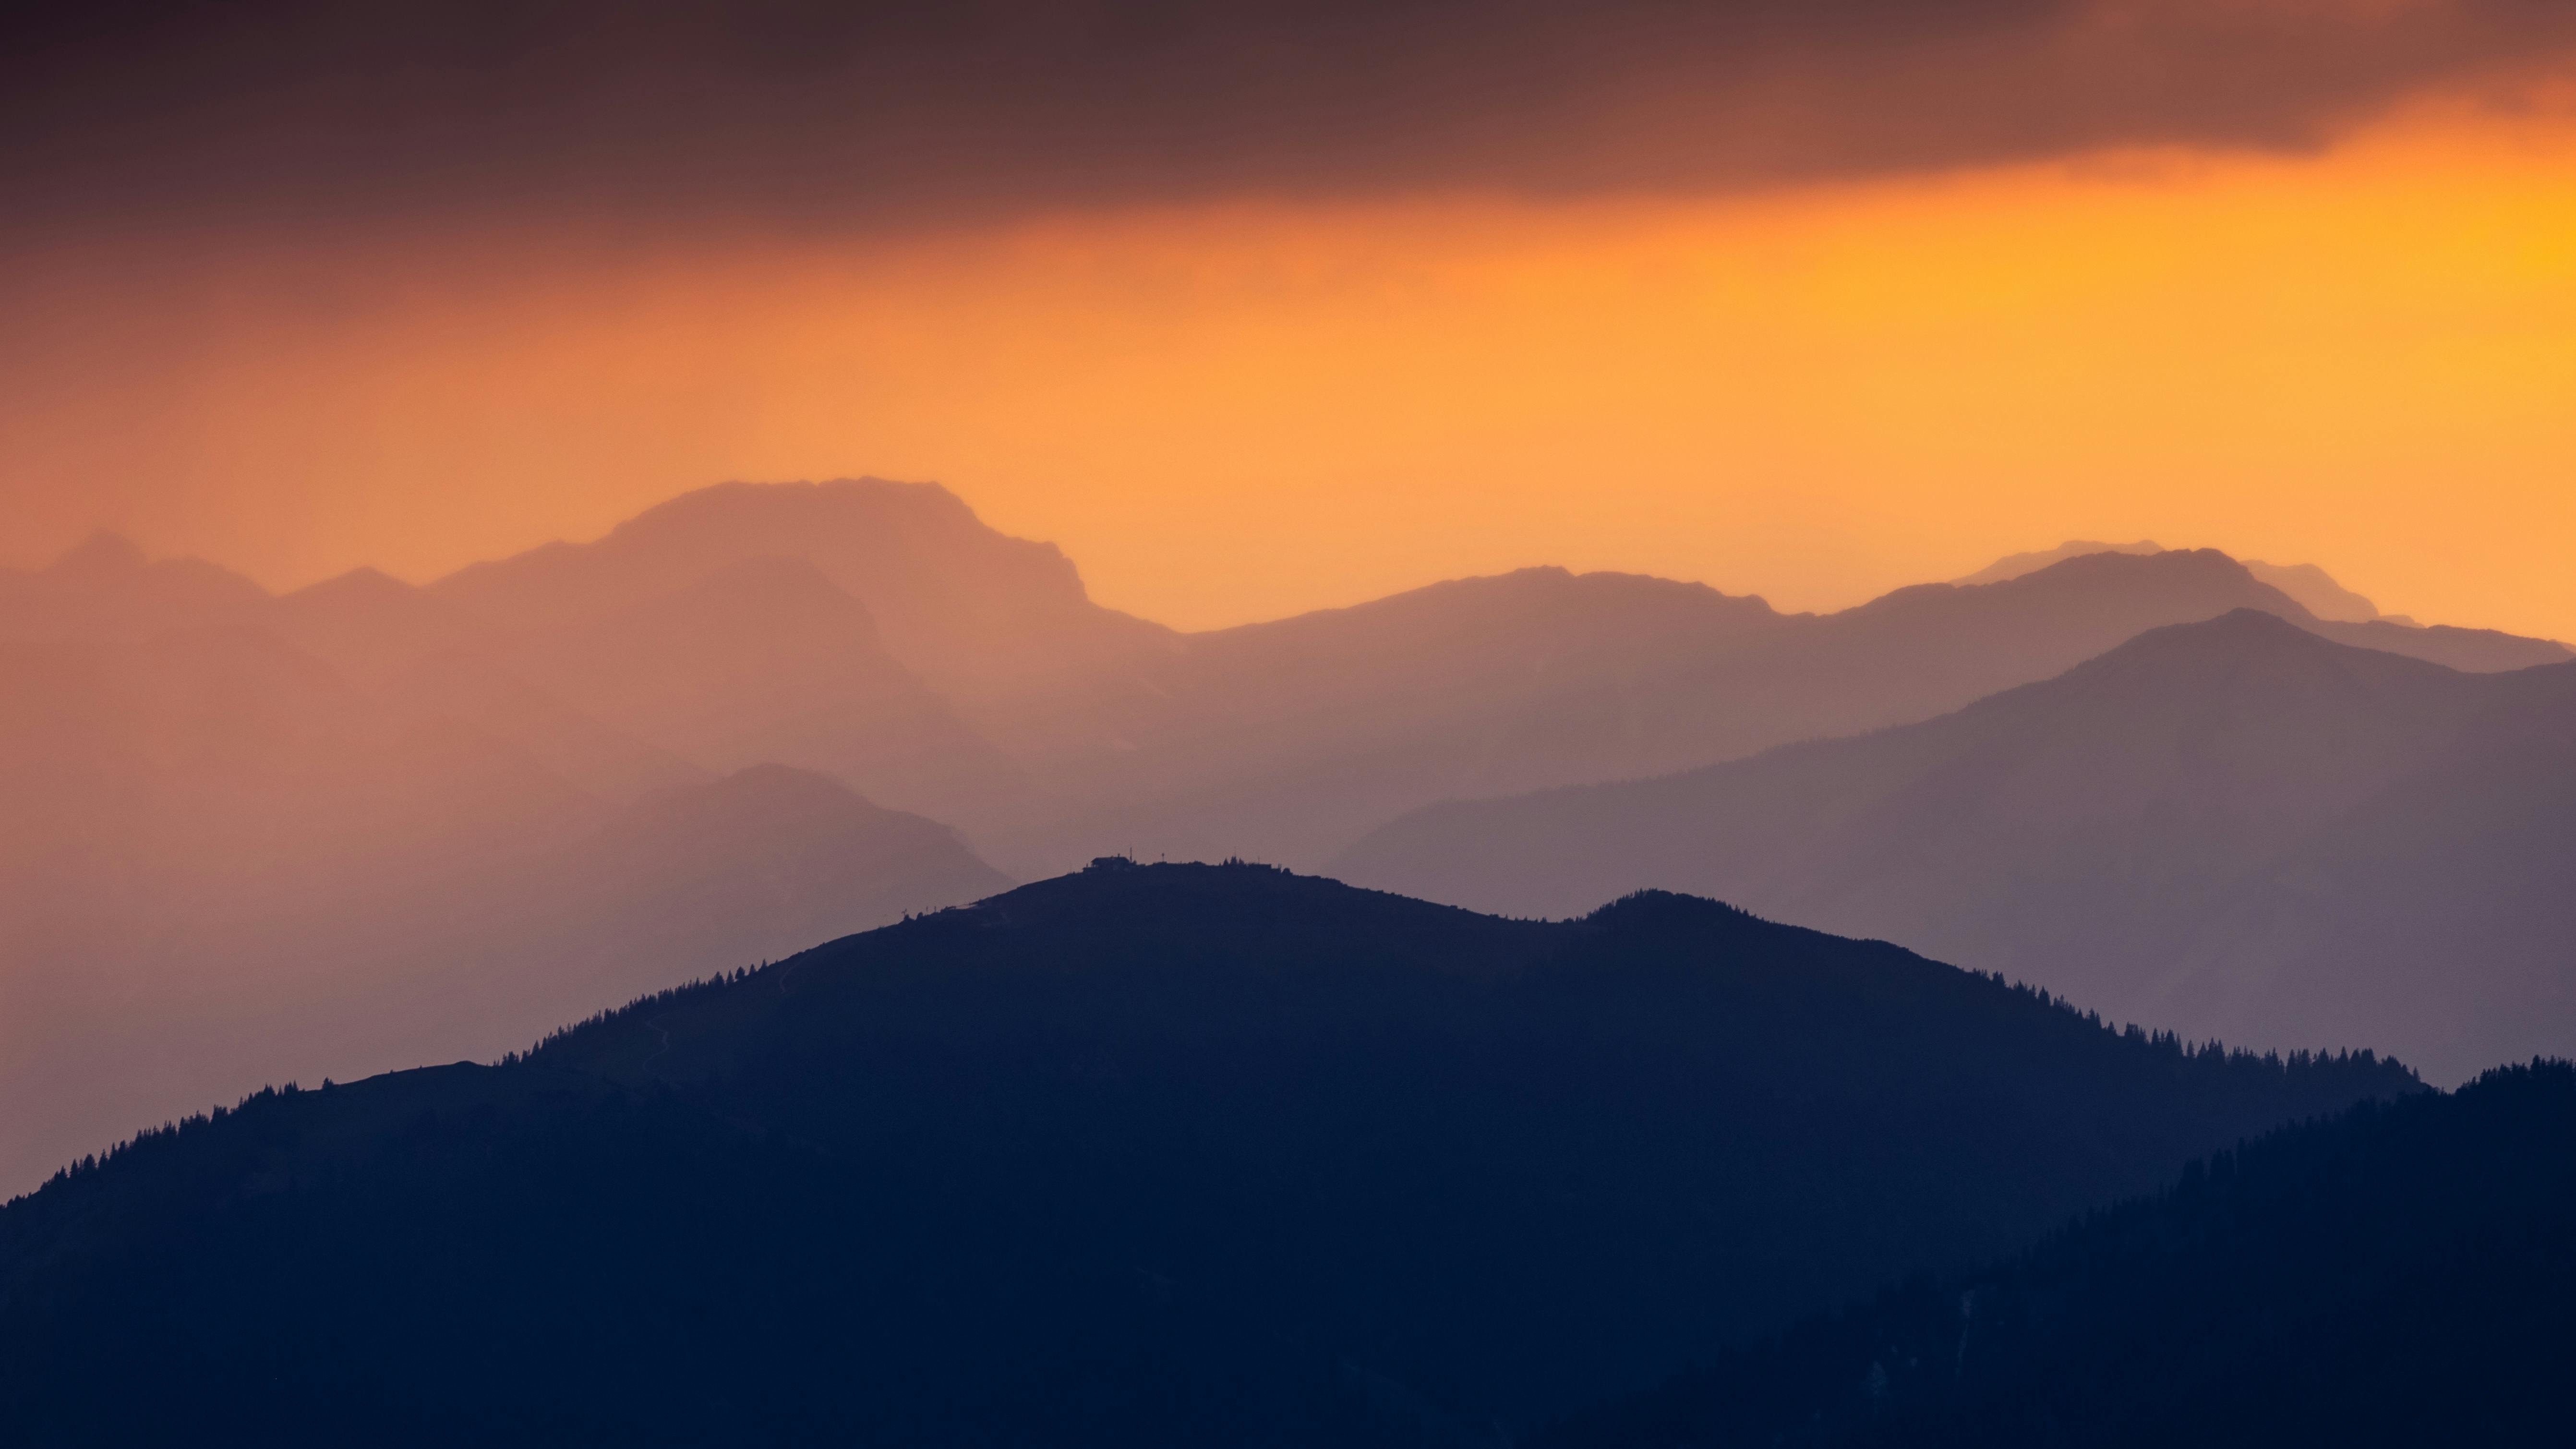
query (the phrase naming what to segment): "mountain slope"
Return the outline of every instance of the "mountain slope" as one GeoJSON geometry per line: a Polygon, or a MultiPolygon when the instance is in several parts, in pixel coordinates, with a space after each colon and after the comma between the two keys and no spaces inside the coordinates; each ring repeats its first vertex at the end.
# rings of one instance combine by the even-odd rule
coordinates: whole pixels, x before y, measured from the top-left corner
{"type": "Polygon", "coordinates": [[[2157,630],[2048,682],[2008,691],[1941,719],[1852,739],[1811,742],[1683,776],[1433,807],[1374,834],[1337,863],[1351,879],[1484,908],[1559,915],[1603,894],[1649,885],[1724,894],[1786,918],[1901,941],[2197,1035],[2281,1045],[2359,1039],[2381,1043],[2447,1081],[2531,1052],[2576,1048],[2565,1027],[2576,971],[2560,944],[2576,918],[2544,885],[2576,864],[2576,667],[2473,676],[2325,640],[2251,609],[2203,624],[2157,630]]]}
{"type": "Polygon", "coordinates": [[[2315,564],[2281,565],[2247,559],[2246,566],[2258,579],[2283,591],[2323,622],[2372,622],[2386,617],[2370,599],[2344,587],[2324,570],[2315,564]]]}
{"type": "Polygon", "coordinates": [[[267,996],[208,1001],[194,1014],[228,1021],[235,1072],[353,1075],[400,1063],[496,1056],[599,1001],[628,997],[1007,889],[1010,885],[939,822],[877,806],[823,775],[768,764],[708,783],[656,792],[561,847],[505,858],[450,877],[199,937],[196,949],[242,962],[224,978],[269,987],[267,996]],[[252,963],[262,953],[282,962],[263,976],[252,963]],[[278,932],[296,944],[280,951],[278,932]]]}
{"type": "Polygon", "coordinates": [[[2362,1058],[2288,1063],[2190,1052],[1894,949],[1766,924],[1709,901],[1640,896],[1572,925],[1501,921],[1259,868],[1107,865],[634,1005],[499,1068],[458,1066],[261,1099],[133,1146],[0,1211],[0,1407],[26,1443],[246,1433],[270,1442],[707,1442],[1484,1444],[1916,1264],[1961,1267],[2251,1130],[2412,1086],[2406,1072],[2362,1058]]]}
{"type": "Polygon", "coordinates": [[[132,642],[172,628],[208,629],[249,624],[262,614],[270,596],[253,582],[218,566],[193,558],[150,560],[132,541],[102,530],[40,570],[0,570],[0,638],[50,642],[69,640],[132,642]]]}
{"type": "Polygon", "coordinates": [[[2556,1063],[2493,1072],[2451,1096],[2420,1096],[2271,1136],[2191,1167],[2166,1194],[2084,1219],[2022,1256],[1945,1283],[1920,1278],[1634,1399],[1584,1416],[1543,1440],[1552,1449],[1678,1449],[1682,1446],[2052,1446],[2348,1444],[2520,1445],[2553,1441],[2564,1430],[2563,1365],[2576,1346],[2565,1308],[2576,1289],[2576,1069],[2556,1063]]]}
{"type": "Polygon", "coordinates": [[[1363,605],[1181,639],[1173,650],[1121,661],[1114,681],[1088,677],[1092,694],[1032,711],[1049,725],[1031,728],[989,711],[978,719],[1074,807],[1049,825],[996,840],[1014,861],[1051,868],[1106,848],[1203,858],[1242,852],[1299,865],[1325,862],[1369,829],[1435,800],[1653,775],[1736,758],[1797,739],[1850,734],[1933,717],[1996,691],[2054,675],[2152,628],[2256,608],[2319,634],[2464,668],[2497,669],[2568,659],[2561,645],[2477,631],[2321,621],[2232,559],[2210,550],[2082,554],[1990,584],[1913,586],[1838,614],[1781,616],[1762,602],[1659,579],[1544,569],[1447,583],[1363,605]],[[1064,718],[1087,719],[1106,735],[1053,731],[1064,718]]]}
{"type": "MultiPolygon", "coordinates": [[[[2314,564],[2284,565],[2246,559],[2242,566],[2250,576],[2292,600],[2304,613],[2283,615],[2322,636],[2358,646],[2402,654],[2468,672],[2487,672],[2526,668],[2576,659],[2576,651],[2557,641],[2512,635],[2500,631],[2421,625],[2406,616],[2383,614],[2371,600],[2347,588],[2314,564]]],[[[2150,555],[2168,552],[2151,541],[2122,544],[2070,540],[2051,550],[2010,555],[1977,572],[1952,582],[1958,585],[1988,584],[2017,578],[2068,559],[2101,554],[2150,555]]]]}
{"type": "Polygon", "coordinates": [[[1400,812],[1449,796],[1641,776],[1743,756],[1794,739],[1853,732],[1934,716],[1998,689],[2051,675],[2149,628],[2254,607],[2305,620],[2304,611],[2221,554],[2083,557],[1993,586],[1916,586],[1837,614],[1781,616],[1761,602],[1662,580],[1544,570],[1445,584],[1356,607],[1184,639],[1176,652],[1124,667],[1141,682],[1114,749],[1068,759],[1019,746],[1041,780],[1068,798],[1093,801],[1032,854],[1049,860],[1114,848],[1209,857],[1242,851],[1297,864],[1317,862],[1400,812]]]}
{"type": "Polygon", "coordinates": [[[1700,744],[1674,741],[1670,688],[1674,674],[1785,622],[1765,603],[1694,585],[1629,575],[1530,568],[1507,576],[1450,581],[1348,608],[1184,637],[1173,651],[1129,663],[1116,684],[1101,683],[1089,699],[1117,701],[1104,718],[1105,740],[1058,732],[1053,723],[1084,704],[1030,705],[1043,727],[997,726],[1058,795],[1091,804],[1032,851],[1063,861],[1111,847],[1211,858],[1237,853],[1293,861],[1316,861],[1373,823],[1439,796],[1635,774],[1641,760],[1696,759],[1700,744]]]}
{"type": "Polygon", "coordinates": [[[2421,659],[2468,673],[2502,672],[2569,662],[2576,654],[2558,641],[2525,637],[2497,631],[2441,625],[2426,626],[2387,618],[2362,621],[2318,621],[2305,625],[2312,633],[2350,645],[2421,659]]]}
{"type": "Polygon", "coordinates": [[[653,790],[709,779],[707,769],[607,724],[525,681],[502,664],[488,629],[416,588],[371,569],[360,569],[278,598],[265,623],[272,633],[337,669],[355,685],[387,703],[430,717],[448,716],[512,747],[582,790],[622,804],[653,790]]]}
{"type": "Polygon", "coordinates": [[[956,716],[950,706],[888,652],[867,609],[804,560],[755,558],[717,569],[683,587],[638,601],[593,623],[522,646],[507,657],[520,677],[545,680],[555,693],[598,718],[710,770],[726,772],[765,762],[828,772],[876,800],[954,818],[1008,800],[1027,788],[1018,769],[956,716]]]}

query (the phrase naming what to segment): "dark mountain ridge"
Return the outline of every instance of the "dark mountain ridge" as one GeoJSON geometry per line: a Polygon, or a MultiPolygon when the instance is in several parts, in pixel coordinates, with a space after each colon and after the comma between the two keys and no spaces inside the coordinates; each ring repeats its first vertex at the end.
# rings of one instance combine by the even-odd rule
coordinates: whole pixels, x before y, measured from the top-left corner
{"type": "Polygon", "coordinates": [[[1551,1449],[1721,1449],[1725,1446],[2020,1446],[2537,1444],[2564,1432],[2563,1365],[2576,1342],[2565,1308],[2576,1287],[2576,1068],[2553,1062],[2491,1071],[2456,1093],[2361,1105],[2337,1120],[2290,1128],[2192,1164],[2160,1195],[2087,1216],[2016,1257],[1947,1281],[1920,1276],[1633,1399],[1583,1415],[1539,1441],[1551,1449]]]}
{"type": "Polygon", "coordinates": [[[857,1434],[904,1443],[1484,1444],[1911,1267],[1963,1267],[2251,1131],[2414,1086],[2410,1073],[2366,1056],[2285,1061],[2188,1049],[1892,948],[1768,924],[1713,902],[1643,895],[1568,924],[1499,920],[1257,867],[1146,867],[1119,862],[846,940],[603,1015],[495,1068],[460,1065],[257,1099],[138,1142],[0,1210],[0,1411],[30,1445],[252,1434],[270,1442],[774,1441],[857,1434]]]}

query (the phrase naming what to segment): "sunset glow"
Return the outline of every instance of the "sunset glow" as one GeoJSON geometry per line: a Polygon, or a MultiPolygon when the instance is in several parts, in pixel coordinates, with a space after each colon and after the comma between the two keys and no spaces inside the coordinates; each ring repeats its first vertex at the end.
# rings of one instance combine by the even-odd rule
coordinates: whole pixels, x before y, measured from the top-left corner
{"type": "Polygon", "coordinates": [[[9,558],[37,562],[102,522],[288,587],[370,561],[416,579],[556,536],[590,537],[634,509],[709,480],[877,475],[946,481],[1004,530],[1061,542],[1104,603],[1191,628],[1354,601],[1437,578],[1544,562],[1696,578],[1793,608],[1828,608],[2065,537],[2142,538],[2325,566],[2389,610],[2576,638],[2576,583],[2560,564],[2576,498],[2576,125],[2552,110],[2517,117],[2425,106],[2316,156],[2159,152],[1695,201],[1640,196],[1547,203],[1470,195],[1335,205],[1255,202],[1083,213],[899,240],[498,232],[432,241],[209,245],[173,269],[163,241],[32,262],[50,287],[36,329],[8,354],[9,558]]]}
{"type": "Polygon", "coordinates": [[[2576,1328],[2576,140],[2576,3],[2563,0],[111,0],[0,19],[0,1444],[801,1445],[1334,1449],[2044,1449],[2554,1442],[2576,1328]]]}

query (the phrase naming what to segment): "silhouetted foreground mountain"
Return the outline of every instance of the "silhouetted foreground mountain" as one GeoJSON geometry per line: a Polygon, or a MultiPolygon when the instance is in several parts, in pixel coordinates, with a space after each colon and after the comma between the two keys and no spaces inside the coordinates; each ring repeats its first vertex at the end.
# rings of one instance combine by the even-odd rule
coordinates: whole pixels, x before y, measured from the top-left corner
{"type": "Polygon", "coordinates": [[[2414,1086],[2393,1062],[2225,1056],[2102,1028],[2060,1004],[1884,946],[1767,924],[1710,901],[1643,895],[1565,925],[1500,920],[1261,868],[1117,864],[880,930],[595,1019],[498,1068],[459,1065],[256,1099],[135,1143],[0,1210],[0,1418],[24,1444],[225,1439],[288,1443],[1484,1444],[1918,1266],[1956,1272],[2081,1208],[2147,1189],[2192,1155],[2279,1123],[2414,1086]]]}
{"type": "Polygon", "coordinates": [[[2163,1196],[2089,1216],[2019,1258],[1952,1280],[1916,1279],[1632,1400],[1585,1415],[1542,1441],[1552,1449],[1729,1449],[1733,1446],[1977,1446],[2529,1445],[2560,1441],[2567,1431],[2566,1370],[2576,1331],[2576,1069],[2554,1063],[2493,1071],[2455,1094],[2360,1106],[2337,1121],[2289,1129],[2191,1166],[2163,1196]]]}
{"type": "Polygon", "coordinates": [[[1556,915],[1640,886],[1703,892],[1833,931],[1891,939],[2198,1037],[2281,1045],[2371,1041],[2451,1083],[2498,1061],[2576,1050],[2576,812],[2576,664],[2478,676],[2332,643],[2263,612],[2151,632],[2053,680],[2000,694],[1941,719],[1857,738],[1803,743],[1686,775],[1433,807],[1379,831],[1335,864],[1351,880],[1480,909],[1556,915]]]}

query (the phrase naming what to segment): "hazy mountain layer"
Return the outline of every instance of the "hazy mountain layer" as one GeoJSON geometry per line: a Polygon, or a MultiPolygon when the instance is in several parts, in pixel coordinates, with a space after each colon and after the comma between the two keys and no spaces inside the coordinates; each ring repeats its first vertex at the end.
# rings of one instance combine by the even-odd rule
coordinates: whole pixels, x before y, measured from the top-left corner
{"type": "Polygon", "coordinates": [[[429,591],[514,638],[574,633],[649,600],[673,594],[730,567],[760,559],[801,558],[864,607],[893,658],[944,692],[961,699],[1164,644],[1169,631],[1091,603],[1072,564],[1052,545],[1009,537],[986,527],[962,501],[939,486],[862,479],[810,484],[730,484],[691,492],[640,514],[593,543],[553,543],[510,558],[472,566],[431,585],[429,591]]]}
{"type": "Polygon", "coordinates": [[[988,894],[1009,884],[935,822],[875,807],[822,776],[765,766],[704,786],[680,787],[505,850],[288,893],[228,900],[220,911],[135,899],[126,918],[103,925],[10,914],[59,928],[47,941],[11,943],[11,969],[0,981],[0,1189],[17,1190],[102,1141],[280,1078],[360,1075],[424,1062],[496,1055],[596,1003],[785,954],[815,942],[988,894]]]}
{"type": "Polygon", "coordinates": [[[648,598],[577,629],[531,643],[508,655],[516,674],[538,680],[589,713],[711,770],[733,770],[760,763],[784,763],[828,773],[884,804],[951,815],[990,809],[1028,789],[1017,767],[960,720],[948,704],[886,651],[867,609],[801,559],[754,559],[724,567],[671,593],[648,598]]]}
{"type": "Polygon", "coordinates": [[[1721,1449],[1725,1446],[1904,1446],[1909,1449],[2180,1445],[2523,1445],[2553,1441],[2565,1428],[2561,1367],[2576,1345],[2565,1305],[2576,1292],[2576,1071],[2555,1063],[2494,1072],[2457,1093],[2359,1107],[2338,1121],[2295,1128],[2191,1165],[2164,1195],[2082,1220],[2021,1257],[1942,1283],[1924,1277],[1744,1351],[1649,1394],[1587,1415],[1541,1441],[1552,1449],[1721,1449]]]}
{"type": "MultiPolygon", "coordinates": [[[[2475,673],[2562,662],[2576,656],[2565,644],[2491,631],[2421,625],[2407,615],[2383,613],[2371,599],[2347,588],[2316,564],[2285,565],[2247,559],[2243,565],[2252,577],[2289,597],[2318,622],[2307,627],[2343,642],[2409,655],[2475,673]]],[[[2167,551],[2151,540],[2120,544],[2076,539],[2049,550],[2014,554],[1952,582],[1962,585],[1988,584],[2016,578],[2071,558],[2100,554],[2148,555],[2167,551]]]]}
{"type": "MultiPolygon", "coordinates": [[[[2336,638],[2481,670],[2567,658],[2559,645],[2484,632],[2322,620],[2236,562],[2206,551],[2123,556],[2080,545],[1998,564],[1988,585],[1922,585],[1831,616],[1781,616],[1762,602],[1657,579],[1544,570],[1437,585],[1369,604],[1186,637],[1098,608],[1053,548],[997,534],[937,486],[860,481],[706,488],[649,511],[592,544],[557,544],[463,571],[422,591],[361,574],[295,595],[269,624],[380,694],[451,715],[609,799],[766,760],[820,769],[885,802],[960,823],[986,851],[1024,873],[1058,869],[1105,850],[1318,863],[1395,814],[1440,799],[1643,776],[1712,763],[1792,740],[1926,718],[2013,684],[2046,677],[2150,627],[2259,607],[2336,638]]],[[[102,542],[55,572],[138,577],[143,565],[102,542]]]]}
{"type": "MultiPolygon", "coordinates": [[[[1106,851],[1321,861],[1396,814],[1443,798],[1639,776],[1741,756],[1784,740],[1927,717],[2000,687],[2051,674],[2151,626],[2252,605],[2320,631],[2493,667],[2558,646],[2466,631],[2318,622],[2224,556],[2079,557],[1991,586],[1913,588],[1835,616],[1791,616],[1693,584],[1546,570],[1452,582],[1354,608],[1182,637],[1093,607],[1060,554],[994,532],[936,487],[866,483],[704,489],[590,544],[552,546],[420,589],[364,570],[276,599],[210,564],[159,561],[104,535],[44,571],[0,573],[0,721],[16,818],[0,853],[0,980],[34,1073],[81,1060],[81,1042],[172,1017],[174,982],[296,980],[326,996],[439,933],[381,921],[494,920],[522,863],[586,837],[653,792],[772,762],[820,771],[876,800],[959,826],[986,857],[1027,875],[1106,851]],[[228,965],[173,943],[222,940],[228,965]]],[[[41,1154],[202,1102],[257,1061],[208,1034],[98,1098],[73,1074],[11,1100],[0,1133],[41,1154]]],[[[443,1031],[504,1043],[528,1028],[524,1015],[433,1012],[443,1031]]],[[[2372,1018],[2317,1017],[2274,1040],[2367,1040],[2372,1018]]],[[[745,960],[771,940],[744,922],[701,943],[714,960],[745,960]]],[[[276,990],[244,988],[263,1020],[298,1020],[276,990]]],[[[2158,999],[2125,997],[2143,1020],[2172,1021],[2158,999]]],[[[984,889],[989,878],[964,871],[942,901],[984,889]]],[[[445,1057],[459,1036],[403,1037],[445,1057]]]]}
{"type": "Polygon", "coordinates": [[[610,801],[630,801],[651,790],[709,779],[712,770],[610,725],[533,684],[501,663],[491,631],[418,589],[368,568],[282,596],[264,620],[270,631],[335,668],[354,685],[389,703],[425,716],[451,717],[517,750],[577,787],[610,801]]]}
{"type": "Polygon", "coordinates": [[[252,1436],[269,1443],[842,1441],[1155,1445],[1487,1443],[1912,1267],[1956,1270],[2251,1131],[2413,1085],[2390,1063],[2221,1057],[2099,1027],[2063,1005],[1896,950],[1763,923],[1710,901],[1641,896],[1571,925],[1502,921],[1260,868],[1116,865],[865,935],[596,1020],[505,1066],[441,1068],[276,1096],[141,1142],[0,1211],[0,1411],[22,1443],[252,1436]]]}
{"type": "Polygon", "coordinates": [[[198,559],[149,560],[131,541],[102,531],[43,569],[31,571],[0,569],[0,637],[27,642],[112,639],[130,641],[174,628],[216,628],[253,622],[265,609],[268,595],[252,581],[198,559]]]}
{"type": "Polygon", "coordinates": [[[2076,557],[2098,554],[2150,555],[2166,551],[2164,546],[2151,540],[2117,543],[2094,540],[2069,540],[2051,549],[2020,552],[2003,556],[1984,568],[1950,581],[1955,585],[1974,586],[2007,581],[2076,557]]]}
{"type": "Polygon", "coordinates": [[[811,485],[729,485],[685,495],[586,545],[559,544],[458,573],[429,592],[482,625],[518,677],[707,769],[771,758],[827,770],[871,795],[955,821],[1013,870],[1043,873],[1107,851],[1317,863],[1397,813],[1444,798],[1649,775],[1741,756],[1791,740],[1931,717],[1998,689],[2051,675],[2151,627],[2259,607],[2342,639],[2476,669],[2568,658],[2558,645],[2484,632],[2324,621],[2232,560],[2208,551],[2072,557],[1985,586],[1923,585],[1832,616],[1792,616],[1694,584],[1546,569],[1441,584],[1350,608],[1183,637],[1096,607],[1059,553],[994,532],[939,487],[863,480],[811,485]]]}
{"type": "Polygon", "coordinates": [[[2324,622],[2220,553],[2169,551],[2146,556],[2087,554],[1986,586],[1920,585],[1836,614],[1781,616],[1760,601],[1653,579],[1544,570],[1443,584],[1375,603],[1184,639],[1179,651],[1131,666],[1146,682],[1114,748],[1054,755],[1023,737],[1023,756],[1057,793],[1096,805],[1030,845],[1002,841],[1012,858],[1043,862],[1096,848],[1207,857],[1238,851],[1293,863],[1318,862],[1394,813],[1442,799],[1641,776],[1741,757],[1781,743],[1929,718],[2004,688],[2054,675],[2148,629],[2253,607],[2345,641],[2484,670],[2568,659],[2558,644],[2475,631],[2324,622]]]}
{"type": "Polygon", "coordinates": [[[1338,863],[1351,879],[1487,909],[1562,915],[1599,896],[1646,885],[1723,894],[1769,915],[1897,941],[2078,996],[2122,1017],[2264,1046],[2372,1041],[2447,1081],[2532,1052],[2576,1050],[2576,899],[2554,884],[2576,876],[2576,665],[2477,676],[2335,643],[2252,610],[2149,633],[2056,679],[2003,693],[1941,719],[1861,737],[1793,745],[1743,761],[1664,778],[1433,807],[1377,832],[1338,863]]]}
{"type": "Polygon", "coordinates": [[[236,628],[164,631],[139,641],[0,642],[0,796],[10,803],[0,865],[0,1184],[29,1184],[71,1155],[140,1125],[242,1092],[280,1070],[361,1072],[504,1049],[603,994],[646,989],[986,893],[1005,884],[940,825],[880,810],[820,777],[764,792],[733,781],[619,807],[572,784],[535,754],[437,707],[462,696],[478,724],[520,707],[523,741],[539,737],[640,789],[656,772],[688,780],[697,772],[453,655],[444,677],[493,692],[423,698],[442,656],[394,662],[373,691],[269,633],[236,628]],[[707,801],[697,825],[647,827],[692,798],[707,801]]]}
{"type": "MultiPolygon", "coordinates": [[[[2281,591],[2318,619],[2331,622],[2368,622],[2386,617],[2371,600],[2344,587],[2315,564],[2281,565],[2247,559],[2244,566],[2256,579],[2281,591]]],[[[1953,581],[1963,585],[1986,584],[2009,580],[2071,558],[2106,553],[2141,555],[2167,551],[2159,544],[2146,540],[2120,544],[2089,540],[2070,540],[2052,549],[2007,555],[1981,570],[1953,581]]]]}

